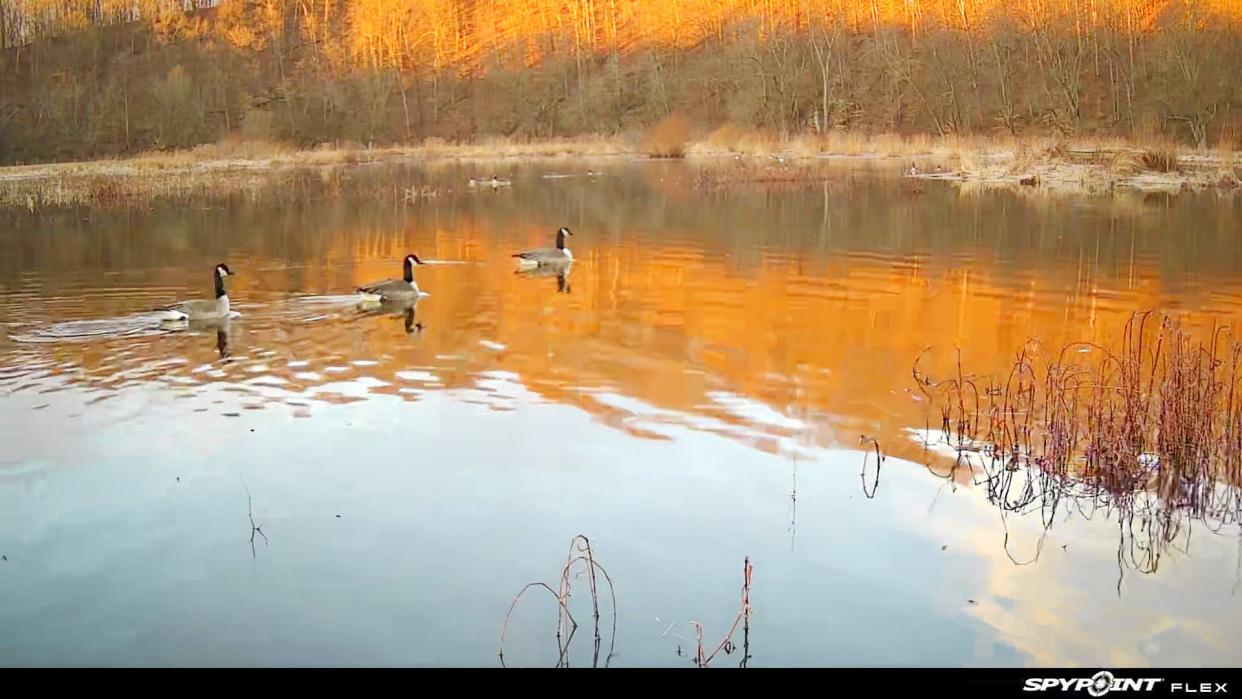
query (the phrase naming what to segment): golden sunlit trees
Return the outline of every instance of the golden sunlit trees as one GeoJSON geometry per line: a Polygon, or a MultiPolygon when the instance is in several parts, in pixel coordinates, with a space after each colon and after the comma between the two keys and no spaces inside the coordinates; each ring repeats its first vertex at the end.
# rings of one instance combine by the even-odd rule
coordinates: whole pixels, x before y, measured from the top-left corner
{"type": "Polygon", "coordinates": [[[486,134],[541,136],[639,129],[677,111],[708,127],[727,121],[782,132],[820,132],[838,128],[946,133],[984,131],[1131,134],[1157,132],[1202,145],[1238,129],[1240,94],[1230,77],[1242,73],[1242,2],[1229,0],[201,0],[0,0],[0,161],[90,156],[209,141],[238,130],[304,145],[341,139],[379,143],[486,134]]]}

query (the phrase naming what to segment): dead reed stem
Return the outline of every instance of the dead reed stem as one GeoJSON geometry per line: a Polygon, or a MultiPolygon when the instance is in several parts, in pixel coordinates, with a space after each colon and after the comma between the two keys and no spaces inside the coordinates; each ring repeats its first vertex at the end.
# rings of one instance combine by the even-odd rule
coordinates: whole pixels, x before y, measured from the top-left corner
{"type": "MultiPolygon", "coordinates": [[[[1242,376],[1242,345],[1234,342],[1228,328],[1215,326],[1201,339],[1195,339],[1173,320],[1148,311],[1131,315],[1115,348],[1087,342],[1068,343],[1050,354],[1034,339],[1019,349],[1002,383],[965,373],[959,349],[951,376],[934,381],[920,366],[927,350],[917,356],[911,374],[918,387],[940,409],[942,439],[959,453],[950,477],[960,465],[979,475],[990,500],[1003,515],[1040,511],[1046,534],[1058,513],[1074,506],[1079,512],[1116,514],[1121,528],[1118,563],[1142,572],[1155,572],[1162,553],[1188,534],[1192,521],[1205,522],[1213,532],[1242,521],[1242,405],[1237,388],[1242,376]]],[[[1038,560],[1044,541],[1042,535],[1032,559],[1019,561],[1009,550],[1009,532],[1006,524],[1005,551],[1016,564],[1025,565],[1038,560]]]]}
{"type": "Polygon", "coordinates": [[[750,658],[749,649],[749,625],[751,610],[749,598],[753,572],[753,567],[750,563],[748,556],[744,559],[743,581],[740,608],[732,624],[727,632],[711,653],[707,653],[703,644],[703,630],[701,624],[695,620],[690,622],[695,629],[696,649],[695,664],[701,668],[707,668],[717,654],[723,651],[727,654],[731,654],[735,648],[733,638],[740,624],[743,630],[743,656],[739,667],[746,667],[750,658]]]}
{"type": "Polygon", "coordinates": [[[864,495],[869,499],[874,498],[878,487],[881,467],[885,457],[882,455],[879,442],[874,438],[863,435],[860,438],[860,443],[864,445],[869,443],[874,449],[876,465],[875,475],[870,488],[867,485],[867,467],[870,460],[870,451],[864,451],[864,456],[862,469],[860,473],[864,495]]]}
{"type": "Polygon", "coordinates": [[[569,667],[569,650],[578,625],[571,612],[569,605],[573,581],[585,573],[592,603],[592,614],[594,626],[592,667],[598,667],[602,640],[597,571],[608,584],[612,605],[611,639],[609,653],[605,660],[605,668],[611,659],[615,644],[617,611],[616,607],[615,586],[609,574],[595,559],[589,539],[584,535],[577,535],[571,541],[565,564],[561,571],[558,588],[554,589],[548,584],[541,582],[528,583],[513,599],[502,624],[498,654],[502,666],[504,666],[504,644],[511,617],[518,603],[527,592],[533,589],[544,589],[557,600],[557,625],[556,636],[558,652],[557,668],[569,667]]]}
{"type": "Polygon", "coordinates": [[[262,537],[265,545],[268,545],[268,539],[262,530],[261,525],[257,525],[254,520],[251,494],[243,478],[242,480],[243,486],[247,496],[248,504],[248,515],[251,528],[250,539],[250,543],[252,550],[252,558],[257,557],[257,552],[255,546],[255,536],[256,534],[262,537]]]}

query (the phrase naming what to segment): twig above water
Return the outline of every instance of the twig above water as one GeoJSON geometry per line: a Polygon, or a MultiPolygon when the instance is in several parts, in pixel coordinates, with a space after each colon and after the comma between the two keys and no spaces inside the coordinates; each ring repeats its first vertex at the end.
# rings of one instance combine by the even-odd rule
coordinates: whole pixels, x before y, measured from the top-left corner
{"type": "Polygon", "coordinates": [[[251,527],[250,538],[250,543],[252,550],[252,558],[257,556],[255,545],[255,538],[256,534],[262,537],[265,545],[269,543],[266,535],[262,530],[260,525],[256,524],[253,514],[253,503],[251,494],[245,481],[241,479],[247,496],[248,504],[248,515],[251,527]]]}
{"type": "Polygon", "coordinates": [[[797,505],[797,459],[795,455],[793,462],[792,479],[792,489],[790,495],[791,507],[790,524],[787,530],[791,532],[790,547],[791,552],[795,549],[796,533],[797,505]]]}
{"type": "Polygon", "coordinates": [[[864,456],[862,470],[860,473],[864,495],[869,499],[873,499],[878,488],[881,467],[885,458],[882,454],[879,442],[874,438],[864,435],[860,435],[860,444],[870,444],[874,449],[876,464],[875,476],[869,489],[867,485],[867,468],[870,458],[870,451],[865,451],[864,456]]]}
{"type": "Polygon", "coordinates": [[[732,639],[740,624],[743,630],[743,642],[742,657],[739,666],[746,667],[750,661],[749,624],[751,614],[750,595],[753,568],[748,557],[744,559],[743,580],[740,608],[730,628],[711,653],[707,653],[703,644],[703,628],[697,621],[690,621],[695,630],[696,652],[694,663],[701,668],[706,668],[722,650],[727,655],[732,653],[736,648],[732,639]]]}
{"type": "Polygon", "coordinates": [[[557,600],[558,607],[556,636],[558,652],[557,668],[569,667],[569,650],[578,625],[569,608],[572,580],[585,574],[588,578],[594,626],[592,667],[598,667],[602,640],[600,631],[601,621],[598,600],[599,595],[596,574],[602,574],[608,584],[612,603],[612,622],[610,648],[604,663],[605,668],[610,663],[615,647],[617,613],[614,581],[606,570],[596,561],[589,539],[583,535],[577,535],[571,542],[569,552],[561,572],[559,585],[556,590],[544,582],[532,582],[523,587],[512,601],[502,624],[498,654],[502,668],[505,664],[504,645],[510,620],[518,602],[531,589],[544,589],[557,600]]]}

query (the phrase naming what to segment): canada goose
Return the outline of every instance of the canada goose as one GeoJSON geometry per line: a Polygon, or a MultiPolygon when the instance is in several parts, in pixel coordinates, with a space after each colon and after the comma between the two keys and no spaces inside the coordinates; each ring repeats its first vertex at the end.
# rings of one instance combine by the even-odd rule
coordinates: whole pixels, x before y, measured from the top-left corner
{"type": "Polygon", "coordinates": [[[562,227],[557,231],[556,248],[542,248],[530,250],[514,254],[513,257],[519,258],[520,266],[525,267],[567,263],[573,260],[571,252],[565,245],[565,236],[573,236],[568,228],[562,227]]]}
{"type": "Polygon", "coordinates": [[[912,177],[917,176],[918,172],[916,165],[912,163],[909,170],[909,175],[912,177]]]}
{"type": "Polygon", "coordinates": [[[471,177],[469,180],[469,187],[474,188],[478,187],[489,186],[493,189],[497,189],[503,187],[511,186],[511,181],[507,179],[503,179],[494,174],[490,179],[478,179],[471,177]]]}
{"type": "Polygon", "coordinates": [[[357,288],[357,292],[361,295],[364,302],[401,301],[417,299],[422,293],[415,282],[413,274],[413,266],[424,264],[416,255],[411,253],[406,256],[403,261],[403,279],[391,279],[362,286],[357,288]]]}
{"type": "Polygon", "coordinates": [[[220,320],[240,316],[237,312],[230,310],[230,303],[225,288],[224,279],[233,274],[225,263],[218,263],[214,269],[214,280],[215,300],[191,300],[155,309],[160,312],[160,320],[165,321],[220,320]]]}

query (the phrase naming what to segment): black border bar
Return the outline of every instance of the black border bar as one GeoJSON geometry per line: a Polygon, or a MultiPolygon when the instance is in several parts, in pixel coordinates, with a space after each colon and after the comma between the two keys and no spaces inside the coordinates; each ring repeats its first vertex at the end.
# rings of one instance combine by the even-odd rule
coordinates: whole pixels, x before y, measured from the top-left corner
{"type": "Polygon", "coordinates": [[[778,669],[745,668],[619,669],[514,669],[462,668],[358,669],[1,669],[0,680],[10,687],[24,685],[36,687],[43,693],[56,689],[88,689],[96,693],[110,685],[123,693],[146,688],[165,691],[176,688],[243,690],[248,694],[267,689],[284,692],[304,686],[310,690],[340,692],[344,697],[396,683],[395,689],[431,688],[429,681],[463,679],[477,681],[495,678],[508,694],[524,683],[539,691],[564,681],[567,688],[584,689],[583,683],[599,682],[601,687],[622,689],[630,681],[635,689],[665,695],[679,685],[737,690],[753,689],[769,693],[788,681],[790,688],[831,696],[842,691],[851,695],[880,697],[895,692],[935,695],[948,691],[970,696],[1023,697],[1030,699],[1126,699],[1146,697],[1179,697],[1183,699],[1211,699],[1242,696],[1242,670],[1235,668],[1080,669],[916,669],[894,668],[778,669]]]}

